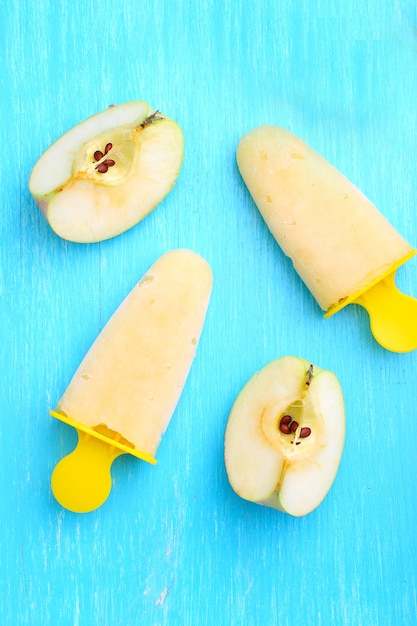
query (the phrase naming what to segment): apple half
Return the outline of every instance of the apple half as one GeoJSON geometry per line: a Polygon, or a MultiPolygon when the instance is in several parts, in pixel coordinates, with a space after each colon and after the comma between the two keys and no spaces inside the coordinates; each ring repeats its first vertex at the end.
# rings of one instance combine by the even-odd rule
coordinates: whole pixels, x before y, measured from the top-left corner
{"type": "Polygon", "coordinates": [[[231,410],[225,433],[225,464],[230,483],[235,492],[244,499],[280,510],[297,517],[308,514],[320,504],[330,489],[336,476],[342,455],[345,437],[345,409],[341,386],[335,374],[311,364],[306,360],[291,356],[286,356],[271,362],[253,376],[240,392],[231,410]]]}
{"type": "Polygon", "coordinates": [[[182,131],[178,124],[143,101],[136,101],[110,107],[79,124],[63,135],[46,150],[34,166],[29,179],[29,190],[53,230],[61,237],[71,241],[85,243],[102,241],[118,235],[134,226],[153,210],[171,190],[179,174],[183,160],[184,142],[182,131]]]}

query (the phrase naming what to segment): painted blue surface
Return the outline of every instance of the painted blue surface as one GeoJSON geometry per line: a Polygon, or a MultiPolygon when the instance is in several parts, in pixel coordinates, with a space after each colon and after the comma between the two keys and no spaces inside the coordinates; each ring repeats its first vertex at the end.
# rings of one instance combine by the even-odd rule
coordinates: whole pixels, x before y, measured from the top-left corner
{"type": "MultiPolygon", "coordinates": [[[[61,2],[25,0],[1,4],[1,126],[0,319],[1,336],[0,429],[1,442],[0,615],[2,626],[294,626],[298,625],[409,626],[417,622],[416,388],[417,354],[387,353],[372,340],[366,312],[352,305],[327,321],[270,235],[238,175],[234,154],[240,136],[264,121],[282,125],[304,138],[357,184],[415,247],[417,243],[417,16],[415,0],[352,2],[189,0],[153,3],[129,0],[61,2]],[[188,383],[159,451],[156,468],[124,455],[113,464],[114,490],[105,505],[93,514],[77,515],[60,508],[50,492],[50,475],[57,461],[75,445],[75,432],[47,415],[64,390],[76,366],[114,309],[156,258],[166,250],[183,246],[203,254],[213,268],[215,284],[207,322],[188,383]],[[64,131],[110,104],[142,98],[178,121],[185,134],[185,161],[175,189],[152,214],[131,231],[104,243],[87,245],[66,243],[51,232],[26,189],[30,171],[42,151],[64,131]],[[344,388],[347,413],[347,439],[341,467],[330,494],[317,510],[301,520],[240,500],[229,487],[223,462],[223,436],[228,414],[237,393],[252,374],[271,359],[292,353],[336,372],[344,388]]],[[[412,260],[398,271],[398,285],[417,297],[417,259],[412,260]]]]}

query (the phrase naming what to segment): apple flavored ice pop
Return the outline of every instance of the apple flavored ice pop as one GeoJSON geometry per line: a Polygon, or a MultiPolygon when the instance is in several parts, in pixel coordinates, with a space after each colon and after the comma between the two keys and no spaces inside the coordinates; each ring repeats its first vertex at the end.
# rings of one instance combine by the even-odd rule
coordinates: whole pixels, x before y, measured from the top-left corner
{"type": "Polygon", "coordinates": [[[105,501],[111,489],[110,467],[114,459],[121,454],[128,453],[155,464],[155,454],[179,399],[195,355],[211,293],[212,275],[208,263],[196,253],[185,249],[169,251],[158,259],[122,303],[103,329],[81,363],[52,415],[76,428],[79,435],[78,445],[74,451],[58,463],[52,477],[52,489],[57,500],[68,509],[78,512],[85,512],[95,509],[105,501]]]}
{"type": "Polygon", "coordinates": [[[237,148],[237,161],[240,172],[257,206],[273,235],[287,256],[291,258],[296,270],[328,317],[350,303],[355,302],[365,307],[370,314],[372,331],[378,342],[389,350],[403,352],[417,348],[417,331],[414,321],[417,315],[417,300],[401,293],[395,288],[394,275],[397,268],[413,256],[416,252],[364,195],[334,167],[311,148],[291,133],[277,126],[263,125],[243,136],[237,148]]]}

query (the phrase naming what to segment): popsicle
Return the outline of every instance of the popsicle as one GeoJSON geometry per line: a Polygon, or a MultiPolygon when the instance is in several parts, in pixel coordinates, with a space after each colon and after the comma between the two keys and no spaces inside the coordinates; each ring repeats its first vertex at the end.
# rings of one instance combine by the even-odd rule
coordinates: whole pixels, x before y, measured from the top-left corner
{"type": "Polygon", "coordinates": [[[261,125],[242,137],[237,148],[237,164],[245,184],[271,232],[286,255],[291,258],[295,269],[328,317],[350,303],[357,303],[366,308],[370,316],[371,329],[376,340],[387,349],[397,352],[405,352],[417,348],[417,300],[398,291],[394,281],[395,270],[415,254],[416,250],[405,240],[362,192],[331,164],[295,135],[277,126],[261,125]]]}
{"type": "Polygon", "coordinates": [[[109,320],[83,359],[52,415],[72,426],[78,431],[78,443],[75,450],[58,463],[52,475],[52,490],[59,503],[67,509],[77,512],[87,512],[98,508],[107,498],[111,489],[111,463],[121,454],[128,453],[155,465],[156,452],[178,402],[194,358],[204,322],[212,288],[212,273],[209,265],[201,256],[187,249],[177,249],[162,255],[137,284],[109,320]]]}

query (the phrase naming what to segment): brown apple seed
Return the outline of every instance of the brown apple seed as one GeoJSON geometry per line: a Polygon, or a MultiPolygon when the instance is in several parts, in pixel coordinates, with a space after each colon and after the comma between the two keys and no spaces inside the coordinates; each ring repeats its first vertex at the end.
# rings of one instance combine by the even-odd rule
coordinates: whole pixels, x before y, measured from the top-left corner
{"type": "Polygon", "coordinates": [[[97,162],[98,161],[103,158],[104,154],[99,150],[98,150],[94,152],[94,158],[97,162]]]}
{"type": "Polygon", "coordinates": [[[291,423],[292,419],[292,417],[290,415],[286,414],[281,418],[280,423],[281,424],[289,425],[291,423]]]}
{"type": "Polygon", "coordinates": [[[104,163],[102,163],[95,167],[95,169],[100,173],[106,173],[108,170],[108,165],[104,163]]]}
{"type": "Polygon", "coordinates": [[[115,161],[112,159],[107,159],[101,163],[98,165],[97,165],[95,169],[100,173],[105,173],[107,172],[109,167],[111,167],[115,165],[115,161]]]}
{"type": "Polygon", "coordinates": [[[280,424],[279,429],[283,434],[291,434],[291,430],[289,426],[286,424],[280,424]]]}
{"type": "Polygon", "coordinates": [[[311,428],[307,427],[302,427],[300,431],[299,436],[301,438],[305,438],[310,436],[311,432],[311,428]]]}
{"type": "Polygon", "coordinates": [[[290,431],[294,433],[297,429],[299,425],[297,421],[293,421],[290,425],[290,431]]]}

